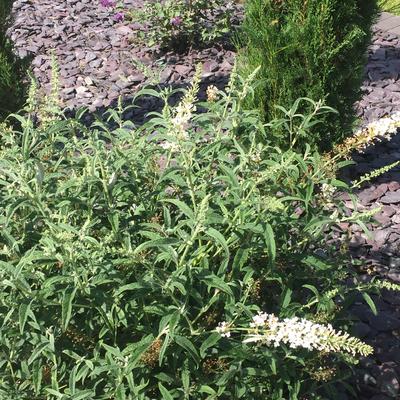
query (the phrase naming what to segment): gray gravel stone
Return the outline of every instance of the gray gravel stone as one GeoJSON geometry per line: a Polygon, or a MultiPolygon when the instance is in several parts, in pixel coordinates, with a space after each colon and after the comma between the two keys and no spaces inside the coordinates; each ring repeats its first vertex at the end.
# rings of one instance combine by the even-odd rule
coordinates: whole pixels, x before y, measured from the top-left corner
{"type": "Polygon", "coordinates": [[[383,196],[380,200],[383,204],[395,204],[400,203],[400,190],[396,190],[398,191],[389,192],[383,196]]]}

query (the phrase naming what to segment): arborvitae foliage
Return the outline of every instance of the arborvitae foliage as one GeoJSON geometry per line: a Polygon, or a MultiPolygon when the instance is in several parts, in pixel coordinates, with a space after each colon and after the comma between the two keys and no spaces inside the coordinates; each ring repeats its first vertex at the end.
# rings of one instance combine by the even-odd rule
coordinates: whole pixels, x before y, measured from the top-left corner
{"type": "Polygon", "coordinates": [[[22,83],[26,68],[25,69],[26,63],[22,60],[18,59],[12,51],[12,46],[6,35],[6,31],[9,24],[9,15],[13,0],[1,0],[0,3],[0,118],[10,112],[18,110],[21,106],[23,104],[22,99],[25,91],[22,83]]]}
{"type": "MultiPolygon", "coordinates": [[[[340,113],[325,115],[323,123],[312,128],[310,136],[304,137],[302,143],[316,144],[325,149],[349,134],[356,119],[353,105],[361,96],[360,88],[363,77],[363,68],[366,61],[367,47],[371,40],[371,29],[378,12],[377,0],[285,0],[247,0],[241,43],[240,72],[244,75],[261,64],[260,82],[253,99],[249,100],[251,106],[259,107],[267,122],[281,113],[275,106],[280,105],[288,108],[298,97],[307,97],[317,100],[325,100],[328,106],[335,108],[340,113]]],[[[287,145],[287,138],[282,130],[277,132],[274,141],[280,145],[287,145]]],[[[301,112],[307,112],[308,103],[304,103],[301,112]]]]}

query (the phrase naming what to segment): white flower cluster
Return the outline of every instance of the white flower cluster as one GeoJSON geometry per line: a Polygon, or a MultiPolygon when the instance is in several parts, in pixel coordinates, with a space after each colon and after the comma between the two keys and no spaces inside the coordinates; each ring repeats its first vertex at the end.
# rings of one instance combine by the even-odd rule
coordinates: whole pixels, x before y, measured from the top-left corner
{"type": "Polygon", "coordinates": [[[334,201],[333,201],[336,190],[336,188],[332,185],[327,183],[323,183],[321,187],[321,192],[320,197],[321,199],[323,204],[323,208],[328,210],[334,207],[334,201]]]}
{"type": "MultiPolygon", "coordinates": [[[[355,133],[355,136],[365,137],[369,138],[371,143],[374,140],[380,140],[385,139],[390,140],[393,135],[397,133],[397,131],[400,127],[400,112],[396,112],[391,115],[377,120],[370,123],[364,128],[361,129],[355,133]]],[[[369,144],[367,140],[366,146],[369,144]]]]}
{"type": "Polygon", "coordinates": [[[169,149],[173,152],[178,152],[180,149],[180,142],[188,140],[189,136],[187,132],[188,126],[193,114],[196,110],[196,106],[189,101],[193,99],[184,98],[182,102],[175,108],[175,116],[171,120],[172,127],[171,132],[176,141],[165,141],[159,144],[164,149],[169,149]]]}
{"type": "Polygon", "coordinates": [[[189,122],[191,119],[193,114],[196,110],[195,105],[187,101],[182,101],[176,108],[175,116],[171,121],[176,131],[178,139],[185,140],[187,139],[187,134],[186,130],[189,122]]]}
{"type": "Polygon", "coordinates": [[[250,334],[244,342],[255,342],[260,341],[268,345],[272,345],[275,347],[285,344],[292,348],[297,348],[301,347],[310,350],[317,350],[323,352],[336,352],[345,351],[355,355],[358,353],[365,355],[372,353],[372,348],[346,333],[340,331],[336,332],[330,324],[326,325],[318,324],[305,319],[296,317],[280,320],[273,314],[260,313],[254,317],[250,326],[255,329],[255,334],[250,334]]]}
{"type": "Polygon", "coordinates": [[[260,341],[268,345],[279,347],[282,343],[287,345],[292,348],[297,348],[301,347],[312,350],[328,351],[323,339],[327,334],[330,327],[326,327],[322,325],[315,324],[305,319],[300,319],[296,317],[292,318],[287,318],[281,321],[273,314],[260,313],[253,318],[253,322],[249,325],[253,328],[266,328],[257,333],[249,336],[244,342],[249,342],[260,341]]]}
{"type": "MultiPolygon", "coordinates": [[[[316,350],[322,352],[346,352],[353,355],[360,354],[364,356],[371,354],[373,350],[371,346],[365,344],[358,339],[340,331],[335,331],[331,324],[325,325],[315,323],[306,319],[296,317],[279,320],[274,314],[258,313],[253,319],[250,324],[250,328],[244,329],[247,334],[244,343],[258,342],[264,345],[278,347],[284,344],[294,349],[300,348],[304,348],[311,351],[316,350]]],[[[221,322],[216,330],[225,337],[229,337],[231,332],[235,330],[225,322],[221,322]]]]}
{"type": "Polygon", "coordinates": [[[222,337],[229,337],[231,336],[230,327],[227,322],[220,322],[217,327],[216,330],[217,332],[221,334],[222,337]]]}
{"type": "Polygon", "coordinates": [[[218,94],[219,92],[217,87],[213,85],[209,85],[206,90],[207,100],[207,101],[212,102],[216,101],[218,98],[218,94]]]}
{"type": "Polygon", "coordinates": [[[175,139],[172,141],[166,141],[160,145],[165,149],[171,149],[172,152],[176,152],[181,150],[181,144],[189,139],[188,131],[190,122],[196,110],[196,104],[197,98],[196,96],[199,89],[199,85],[201,74],[201,68],[198,66],[190,88],[186,91],[184,96],[180,103],[174,108],[173,113],[174,117],[170,119],[171,126],[168,133],[175,139]]]}

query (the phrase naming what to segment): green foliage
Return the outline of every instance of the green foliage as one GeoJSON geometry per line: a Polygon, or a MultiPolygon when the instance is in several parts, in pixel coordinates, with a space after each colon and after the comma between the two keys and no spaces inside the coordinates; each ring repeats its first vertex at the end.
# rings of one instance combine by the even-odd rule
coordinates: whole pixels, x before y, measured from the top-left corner
{"type": "MultiPolygon", "coordinates": [[[[366,61],[367,47],[371,39],[371,27],[377,15],[378,9],[376,0],[288,0],[284,1],[272,0],[248,0],[245,4],[245,19],[239,45],[240,49],[240,72],[245,75],[261,65],[260,82],[253,99],[247,105],[260,109],[266,121],[276,118],[280,111],[276,109],[277,104],[288,108],[297,98],[304,97],[325,101],[327,105],[337,110],[339,114],[327,114],[320,120],[322,123],[310,129],[309,135],[298,144],[318,145],[322,148],[327,149],[351,133],[356,118],[353,103],[361,97],[360,89],[363,76],[363,69],[366,61]]],[[[275,143],[286,148],[288,144],[285,130],[277,130],[275,143]]],[[[310,105],[304,104],[299,111],[303,114],[309,114],[310,105]]]]}
{"type": "Polygon", "coordinates": [[[163,49],[167,48],[180,51],[184,51],[190,46],[197,46],[206,44],[228,32],[231,18],[230,12],[226,9],[223,14],[219,9],[225,2],[224,0],[166,0],[162,2],[147,2],[142,10],[131,10],[130,14],[134,20],[138,20],[148,25],[148,29],[143,32],[142,39],[150,46],[157,44],[163,49]]]}
{"type": "Polygon", "coordinates": [[[18,110],[23,103],[24,89],[22,82],[24,75],[25,67],[25,63],[20,60],[18,60],[12,51],[12,47],[6,35],[6,31],[8,26],[8,17],[12,4],[13,0],[2,0],[0,3],[0,117],[4,117],[9,113],[18,110]]]}
{"type": "Polygon", "coordinates": [[[382,10],[395,14],[400,15],[400,4],[398,0],[379,0],[379,4],[382,10]]]}
{"type": "MultiPolygon", "coordinates": [[[[278,126],[312,126],[312,120],[286,118],[297,110],[285,110],[281,119],[264,128],[256,113],[243,110],[243,99],[252,92],[250,78],[244,81],[234,73],[226,93],[213,93],[214,102],[202,103],[203,113],[195,114],[197,80],[175,109],[168,106],[169,91],[142,90],[141,95],[160,96],[166,103],[161,113],[154,113],[149,123],[139,129],[121,119],[123,108],[107,111],[114,128],[99,119],[88,129],[76,120],[63,120],[58,113],[35,126],[31,115],[14,115],[22,127],[19,131],[1,125],[0,148],[0,348],[0,396],[9,399],[194,399],[270,399],[334,399],[336,382],[345,377],[354,358],[340,354],[247,344],[240,333],[226,339],[215,330],[221,321],[246,326],[260,309],[283,318],[297,316],[347,329],[344,304],[339,309],[333,299],[344,297],[343,281],[348,274],[348,261],[331,243],[334,225],[343,220],[362,224],[363,214],[347,215],[333,195],[336,189],[349,190],[345,183],[335,179],[325,158],[307,148],[304,152],[283,151],[268,144],[270,130],[278,126]]],[[[328,109],[307,99],[315,115],[328,109]]]]}

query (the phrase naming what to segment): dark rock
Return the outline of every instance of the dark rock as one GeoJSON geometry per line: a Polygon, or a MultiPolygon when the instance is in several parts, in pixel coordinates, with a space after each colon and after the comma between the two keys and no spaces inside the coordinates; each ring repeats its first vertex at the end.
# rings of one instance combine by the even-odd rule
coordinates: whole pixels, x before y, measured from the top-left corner
{"type": "Polygon", "coordinates": [[[389,261],[389,265],[391,268],[395,268],[400,269],[400,257],[390,257],[389,261]]]}
{"type": "Polygon", "coordinates": [[[175,70],[179,75],[183,76],[187,76],[193,70],[192,67],[185,65],[177,65],[175,66],[175,70]]]}
{"type": "Polygon", "coordinates": [[[364,338],[369,335],[372,331],[370,327],[366,324],[362,322],[357,322],[353,327],[353,331],[355,336],[360,338],[364,338]]]}
{"type": "Polygon", "coordinates": [[[396,181],[393,181],[388,184],[388,189],[391,191],[398,191],[396,190],[400,189],[400,183],[396,181]]]}
{"type": "Polygon", "coordinates": [[[397,398],[399,393],[400,387],[398,376],[394,370],[390,368],[383,367],[381,375],[378,377],[377,384],[383,393],[391,397],[397,398]]]}
{"type": "Polygon", "coordinates": [[[376,246],[381,247],[387,240],[391,232],[390,229],[381,229],[383,230],[378,230],[373,233],[373,238],[376,245],[376,246]]]}
{"type": "Polygon", "coordinates": [[[390,271],[387,275],[387,277],[396,283],[400,283],[400,272],[394,271],[390,271]]]}
{"type": "Polygon", "coordinates": [[[218,70],[219,68],[219,66],[217,62],[213,61],[206,61],[203,65],[203,71],[206,72],[214,72],[218,70]]]}
{"type": "Polygon", "coordinates": [[[400,329],[400,321],[399,319],[392,316],[385,312],[382,312],[377,315],[376,316],[371,313],[368,317],[368,320],[371,327],[376,330],[380,332],[386,332],[395,330],[400,329]]]}
{"type": "Polygon", "coordinates": [[[388,205],[384,205],[382,209],[383,214],[389,217],[392,217],[396,212],[396,208],[393,207],[388,205]]]}
{"type": "Polygon", "coordinates": [[[358,197],[362,203],[362,204],[366,205],[369,204],[378,199],[386,193],[387,189],[387,184],[386,187],[370,188],[369,188],[358,193],[358,197]]]}
{"type": "Polygon", "coordinates": [[[380,202],[382,202],[384,204],[395,204],[400,203],[400,190],[396,190],[398,191],[389,192],[385,194],[381,199],[380,197],[380,202]]]}
{"type": "Polygon", "coordinates": [[[383,213],[379,213],[374,215],[374,219],[380,223],[381,225],[386,226],[389,224],[390,224],[391,220],[390,217],[383,213]]]}

